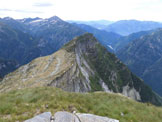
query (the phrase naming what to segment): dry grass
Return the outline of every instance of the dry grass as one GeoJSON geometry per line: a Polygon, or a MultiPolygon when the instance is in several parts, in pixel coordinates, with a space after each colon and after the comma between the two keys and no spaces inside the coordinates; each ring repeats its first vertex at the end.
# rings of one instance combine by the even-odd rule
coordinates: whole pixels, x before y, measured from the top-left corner
{"type": "Polygon", "coordinates": [[[11,73],[6,76],[3,80],[5,82],[1,83],[0,84],[0,92],[12,90],[17,89],[33,87],[47,86],[47,84],[51,83],[53,80],[60,76],[65,72],[71,68],[73,63],[74,63],[75,57],[76,56],[72,53],[68,53],[66,50],[62,49],[51,55],[43,57],[38,58],[34,60],[28,64],[21,67],[14,72],[11,73]],[[54,74],[51,73],[54,72],[54,74]]]}

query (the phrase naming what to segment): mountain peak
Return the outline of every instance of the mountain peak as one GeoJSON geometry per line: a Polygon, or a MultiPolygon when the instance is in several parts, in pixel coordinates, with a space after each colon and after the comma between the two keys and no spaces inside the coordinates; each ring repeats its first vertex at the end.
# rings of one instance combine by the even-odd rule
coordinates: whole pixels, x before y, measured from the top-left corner
{"type": "Polygon", "coordinates": [[[9,17],[5,17],[2,19],[7,20],[15,20],[13,18],[9,17]]]}
{"type": "Polygon", "coordinates": [[[161,99],[153,93],[151,89],[146,86],[139,78],[132,74],[126,66],[122,64],[120,60],[116,58],[114,54],[107,52],[107,49],[100,45],[93,35],[88,33],[86,33],[83,35],[75,38],[64,46],[64,47],[55,53],[51,55],[39,58],[34,60],[28,64],[21,67],[17,70],[15,72],[11,73],[5,77],[0,85],[0,90],[1,92],[10,90],[15,89],[20,89],[28,87],[52,86],[60,88],[66,91],[77,92],[102,91],[120,93],[131,98],[135,100],[146,102],[150,102],[157,105],[161,105],[161,99]],[[147,97],[146,94],[150,94],[147,97]]]}
{"type": "Polygon", "coordinates": [[[95,42],[99,43],[98,42],[94,36],[93,35],[93,34],[87,32],[83,34],[83,35],[76,37],[76,41],[81,42],[87,42],[91,41],[95,42]]]}
{"type": "Polygon", "coordinates": [[[29,18],[19,19],[18,21],[25,23],[31,22],[34,21],[42,19],[38,17],[34,17],[36,18],[29,18]]]}
{"type": "Polygon", "coordinates": [[[82,48],[85,52],[87,47],[88,48],[89,48],[97,44],[98,44],[98,42],[94,36],[92,35],[94,34],[88,33],[87,32],[82,35],[77,37],[76,37],[71,41],[69,43],[65,44],[63,48],[68,51],[72,51],[76,50],[78,46],[81,46],[81,50],[82,48]]]}
{"type": "Polygon", "coordinates": [[[49,21],[53,21],[57,22],[60,21],[64,21],[57,16],[55,16],[48,18],[49,21]]]}

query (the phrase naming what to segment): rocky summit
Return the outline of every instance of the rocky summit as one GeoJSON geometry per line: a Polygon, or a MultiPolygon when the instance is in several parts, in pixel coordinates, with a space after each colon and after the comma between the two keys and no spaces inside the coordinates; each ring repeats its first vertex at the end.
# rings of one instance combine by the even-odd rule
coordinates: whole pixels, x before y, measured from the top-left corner
{"type": "Polygon", "coordinates": [[[87,114],[75,113],[73,114],[68,112],[62,111],[58,112],[57,111],[53,117],[51,113],[52,112],[46,112],[36,116],[31,119],[24,121],[27,122],[119,122],[118,120],[107,118],[109,117],[104,117],[98,116],[91,114],[87,114]]]}
{"type": "Polygon", "coordinates": [[[153,92],[149,87],[144,84],[144,82],[132,73],[129,70],[114,54],[108,52],[107,49],[102,46],[95,38],[92,34],[87,33],[83,35],[75,38],[71,41],[65,45],[60,50],[53,54],[45,57],[41,57],[34,60],[28,64],[21,67],[14,72],[6,75],[0,84],[0,92],[11,91],[9,90],[27,88],[31,87],[52,86],[60,88],[66,91],[75,92],[85,92],[102,91],[120,93],[135,100],[146,102],[150,102],[157,105],[161,105],[162,101],[160,97],[153,93],[153,92]]]}

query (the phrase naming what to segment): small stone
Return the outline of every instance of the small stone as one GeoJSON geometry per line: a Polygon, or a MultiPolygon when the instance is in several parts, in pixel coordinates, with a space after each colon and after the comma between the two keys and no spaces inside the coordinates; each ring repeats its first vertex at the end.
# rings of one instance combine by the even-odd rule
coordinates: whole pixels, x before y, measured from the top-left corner
{"type": "Polygon", "coordinates": [[[124,116],[124,114],[125,113],[121,112],[121,116],[124,116]]]}
{"type": "Polygon", "coordinates": [[[45,108],[48,109],[48,105],[46,103],[45,108]]]}
{"type": "Polygon", "coordinates": [[[76,111],[73,111],[73,114],[76,114],[76,111]]]}

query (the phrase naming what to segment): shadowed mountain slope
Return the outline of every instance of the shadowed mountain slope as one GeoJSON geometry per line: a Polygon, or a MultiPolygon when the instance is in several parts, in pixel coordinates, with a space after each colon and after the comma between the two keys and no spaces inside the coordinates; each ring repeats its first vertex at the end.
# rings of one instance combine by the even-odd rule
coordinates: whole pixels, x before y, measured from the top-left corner
{"type": "Polygon", "coordinates": [[[161,76],[162,78],[160,66],[161,68],[162,66],[162,61],[161,63],[162,53],[162,29],[159,29],[155,31],[148,35],[143,36],[140,38],[135,40],[129,44],[124,48],[120,50],[119,51],[117,54],[118,56],[135,74],[144,79],[145,82],[153,88],[158,94],[162,95],[162,83],[161,76]]]}

